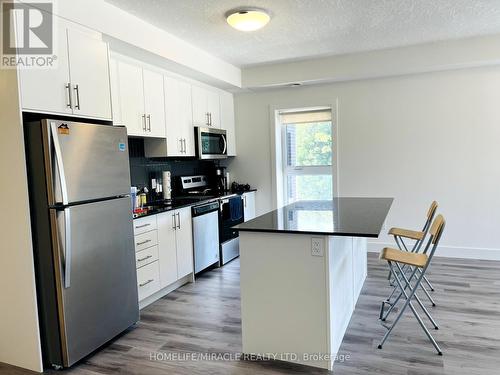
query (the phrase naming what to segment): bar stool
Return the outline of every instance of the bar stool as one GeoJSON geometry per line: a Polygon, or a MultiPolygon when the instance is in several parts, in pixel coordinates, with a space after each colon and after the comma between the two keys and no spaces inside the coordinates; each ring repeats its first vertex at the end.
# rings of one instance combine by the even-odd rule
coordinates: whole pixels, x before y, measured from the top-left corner
{"type": "Polygon", "coordinates": [[[411,250],[413,252],[418,251],[422,244],[423,240],[427,234],[428,231],[435,214],[439,204],[435,201],[433,201],[430,206],[427,213],[425,223],[421,231],[417,231],[394,227],[389,230],[388,234],[393,235],[398,246],[400,250],[410,251],[404,241],[404,239],[416,240],[411,250]]]}
{"type": "MultiPolygon", "coordinates": [[[[407,307],[410,307],[413,314],[429,339],[437,351],[440,356],[443,352],[425,325],[412,302],[414,298],[436,330],[438,326],[428,311],[422,303],[416,292],[424,278],[426,272],[429,267],[439,242],[445,226],[445,221],[443,215],[438,215],[432,224],[429,231],[430,235],[429,239],[422,253],[410,252],[387,247],[382,250],[380,254],[380,259],[387,261],[396,283],[397,287],[400,292],[395,304],[403,297],[405,302],[392,325],[383,327],[388,329],[377,348],[381,349],[392,331],[399,321],[407,307]],[[402,267],[409,267],[412,272],[408,278],[402,267]],[[411,284],[416,279],[414,285],[411,284]]],[[[386,301],[383,300],[379,317],[383,316],[386,301]]]]}
{"type": "MultiPolygon", "coordinates": [[[[400,250],[415,252],[419,251],[425,238],[426,237],[432,221],[438,207],[438,203],[434,200],[428,209],[424,225],[421,231],[417,231],[395,227],[390,229],[388,233],[394,236],[395,242],[400,250]],[[410,251],[404,240],[405,239],[409,239],[415,241],[410,251]]],[[[422,286],[424,292],[434,307],[435,306],[435,302],[425,288],[422,286]]],[[[431,291],[434,291],[434,288],[428,279],[424,276],[424,282],[427,284],[431,291]]],[[[391,282],[390,284],[396,288],[391,279],[393,274],[390,270],[388,278],[391,282]]],[[[388,302],[393,295],[392,293],[387,300],[388,302]]],[[[407,267],[403,267],[404,270],[407,267]]]]}

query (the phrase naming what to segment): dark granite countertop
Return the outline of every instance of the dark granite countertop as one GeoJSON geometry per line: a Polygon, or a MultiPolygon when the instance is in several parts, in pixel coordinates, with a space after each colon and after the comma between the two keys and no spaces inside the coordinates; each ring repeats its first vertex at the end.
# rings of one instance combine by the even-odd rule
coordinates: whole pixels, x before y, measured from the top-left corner
{"type": "Polygon", "coordinates": [[[146,216],[155,215],[160,213],[192,206],[197,205],[222,198],[222,197],[234,195],[239,195],[243,194],[247,192],[254,192],[258,189],[249,189],[251,190],[240,192],[236,192],[226,191],[215,196],[207,196],[205,200],[203,197],[189,198],[190,197],[175,198],[170,202],[165,201],[161,201],[150,203],[145,206],[146,212],[139,214],[134,214],[134,219],[138,219],[146,216]]]}
{"type": "Polygon", "coordinates": [[[234,226],[233,229],[244,231],[276,233],[291,233],[362,237],[378,238],[394,198],[375,198],[341,197],[326,201],[300,201],[272,211],[247,222],[234,226]]]}
{"type": "MultiPolygon", "coordinates": [[[[174,200],[168,203],[166,201],[162,202],[155,202],[148,205],[144,207],[145,211],[138,214],[134,214],[134,219],[138,219],[144,217],[161,213],[173,210],[187,207],[202,203],[210,199],[205,200],[193,199],[182,199],[180,200],[174,200]]],[[[213,198],[209,200],[216,199],[213,198]]]]}

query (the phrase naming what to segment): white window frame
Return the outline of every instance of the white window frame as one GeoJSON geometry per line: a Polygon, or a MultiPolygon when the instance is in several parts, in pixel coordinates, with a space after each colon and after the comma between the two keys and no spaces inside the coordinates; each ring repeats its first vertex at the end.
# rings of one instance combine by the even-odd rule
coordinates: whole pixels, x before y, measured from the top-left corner
{"type": "Polygon", "coordinates": [[[314,166],[300,167],[296,169],[289,167],[293,169],[293,173],[297,175],[313,175],[332,174],[332,179],[333,197],[339,197],[339,155],[338,138],[339,132],[338,109],[338,100],[335,100],[335,105],[321,105],[297,107],[270,106],[270,132],[272,163],[271,169],[273,208],[285,206],[287,202],[287,170],[285,162],[286,160],[286,137],[284,127],[281,123],[280,117],[280,113],[284,112],[303,111],[310,111],[326,109],[331,110],[332,136],[332,166],[314,166]]]}

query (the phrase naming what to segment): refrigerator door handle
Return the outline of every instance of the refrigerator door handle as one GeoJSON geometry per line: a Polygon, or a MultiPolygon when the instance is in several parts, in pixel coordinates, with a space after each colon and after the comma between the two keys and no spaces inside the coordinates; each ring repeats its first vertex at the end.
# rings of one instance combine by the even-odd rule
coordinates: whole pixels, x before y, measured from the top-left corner
{"type": "Polygon", "coordinates": [[[52,122],[50,126],[51,128],[52,140],[54,148],[57,167],[58,169],[61,188],[61,192],[62,196],[63,204],[68,204],[68,198],[67,187],[64,169],[61,148],[60,144],[57,130],[57,126],[55,122],[52,122]]]}
{"type": "Polygon", "coordinates": [[[71,247],[71,213],[70,215],[71,209],[69,207],[64,210],[65,234],[64,269],[64,288],[70,288],[71,284],[71,254],[72,256],[71,247]]]}

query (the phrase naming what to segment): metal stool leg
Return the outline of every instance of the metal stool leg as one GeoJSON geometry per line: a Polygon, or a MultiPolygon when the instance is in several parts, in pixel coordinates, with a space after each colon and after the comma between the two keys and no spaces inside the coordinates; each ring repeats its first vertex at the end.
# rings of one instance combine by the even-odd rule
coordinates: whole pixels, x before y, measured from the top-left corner
{"type": "MultiPolygon", "coordinates": [[[[434,326],[435,330],[439,329],[437,324],[428,311],[422,303],[416,292],[415,292],[414,296],[416,300],[428,318],[434,326]]],[[[409,280],[406,277],[404,273],[402,273],[403,278],[411,292],[413,289],[411,285],[409,280]]],[[[401,270],[400,264],[396,263],[397,269],[401,270]]],[[[416,286],[413,288],[415,289],[418,287],[416,286]]]]}
{"type": "MultiPolygon", "coordinates": [[[[392,331],[399,321],[407,307],[409,306],[420,325],[439,354],[442,355],[442,352],[439,346],[423,323],[421,318],[415,309],[411,301],[411,300],[415,295],[418,286],[423,278],[423,274],[420,275],[414,288],[411,288],[410,294],[408,295],[405,290],[406,288],[402,286],[401,282],[398,276],[393,272],[395,276],[395,280],[399,287],[406,300],[406,301],[394,322],[389,328],[378,346],[379,349],[381,349],[392,331]]],[[[390,261],[388,263],[392,271],[394,271],[393,267],[390,261]]]]}
{"type": "MultiPolygon", "coordinates": [[[[380,320],[385,321],[396,305],[402,296],[402,295],[401,291],[398,296],[394,302],[390,300],[395,293],[398,289],[398,286],[396,285],[393,290],[389,296],[385,301],[386,303],[390,305],[390,308],[384,315],[381,308],[381,316],[380,320]]],[[[424,291],[424,292],[429,300],[432,304],[432,306],[436,306],[436,305],[433,299],[421,283],[419,287],[424,291]]],[[[398,272],[403,273],[404,266],[399,268],[399,270],[394,270],[395,274],[396,273],[398,272]]],[[[413,272],[409,279],[410,280],[412,280],[415,276],[415,272],[413,272]]],[[[419,274],[423,274],[419,268],[416,268],[417,272],[419,272],[419,274]]],[[[405,286],[406,290],[407,286],[405,286]]],[[[382,305],[385,306],[385,304],[382,305]]],[[[406,276],[405,279],[406,281],[406,276]]]]}

